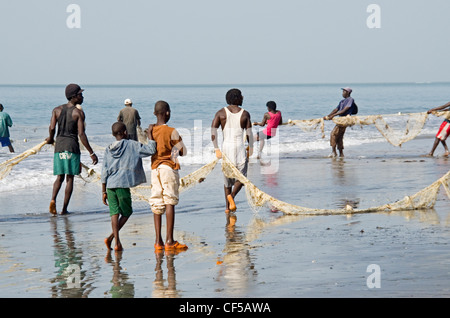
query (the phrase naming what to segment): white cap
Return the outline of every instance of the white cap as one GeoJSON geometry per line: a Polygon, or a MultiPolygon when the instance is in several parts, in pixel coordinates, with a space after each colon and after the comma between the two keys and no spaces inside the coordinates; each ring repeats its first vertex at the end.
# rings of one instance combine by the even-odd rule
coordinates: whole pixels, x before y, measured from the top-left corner
{"type": "Polygon", "coordinates": [[[341,89],[344,90],[348,92],[348,93],[352,93],[352,89],[350,87],[346,87],[341,89]]]}
{"type": "Polygon", "coordinates": [[[124,102],[125,106],[126,105],[132,104],[132,103],[131,99],[126,99],[124,102]]]}

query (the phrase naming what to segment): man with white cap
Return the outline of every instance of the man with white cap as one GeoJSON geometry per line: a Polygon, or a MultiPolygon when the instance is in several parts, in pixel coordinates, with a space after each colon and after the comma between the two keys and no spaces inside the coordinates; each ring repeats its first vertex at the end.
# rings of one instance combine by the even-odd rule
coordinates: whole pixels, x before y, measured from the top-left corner
{"type": "Polygon", "coordinates": [[[128,139],[138,141],[137,126],[138,128],[141,124],[140,120],[141,118],[137,109],[133,108],[131,99],[127,99],[124,101],[125,107],[119,111],[119,115],[116,121],[122,122],[125,124],[128,136],[128,139]]]}
{"type": "MultiPolygon", "coordinates": [[[[355,113],[356,105],[353,98],[351,96],[352,90],[350,87],[342,88],[342,95],[344,98],[338,105],[329,115],[324,117],[325,120],[330,120],[336,116],[344,116],[351,115],[355,113]]],[[[330,137],[330,144],[332,148],[332,156],[337,157],[336,147],[339,151],[340,157],[344,156],[343,152],[344,146],[343,141],[344,133],[345,135],[346,126],[336,125],[332,131],[330,137]]]]}

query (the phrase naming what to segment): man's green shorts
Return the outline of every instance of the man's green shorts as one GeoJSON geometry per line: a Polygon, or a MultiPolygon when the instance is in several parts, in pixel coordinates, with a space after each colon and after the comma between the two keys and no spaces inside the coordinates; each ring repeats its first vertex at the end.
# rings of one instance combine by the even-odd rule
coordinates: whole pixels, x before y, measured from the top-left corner
{"type": "Polygon", "coordinates": [[[129,188],[117,188],[111,189],[107,188],[107,196],[109,207],[110,212],[110,216],[117,215],[115,214],[120,214],[125,217],[130,217],[133,212],[132,208],[132,204],[131,193],[129,188]]]}
{"type": "Polygon", "coordinates": [[[81,171],[80,170],[80,154],[73,153],[65,151],[67,152],[60,152],[54,153],[54,157],[53,174],[56,175],[61,175],[65,174],[70,175],[79,175],[81,171]]]}

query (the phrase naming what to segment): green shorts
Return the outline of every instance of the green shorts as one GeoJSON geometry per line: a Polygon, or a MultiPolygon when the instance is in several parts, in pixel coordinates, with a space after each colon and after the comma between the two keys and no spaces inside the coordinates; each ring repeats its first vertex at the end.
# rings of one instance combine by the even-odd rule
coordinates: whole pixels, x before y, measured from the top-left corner
{"type": "Polygon", "coordinates": [[[112,189],[107,189],[107,196],[109,207],[110,212],[110,216],[117,215],[115,214],[120,214],[125,217],[130,217],[133,212],[132,208],[132,204],[131,193],[129,188],[116,188],[112,189]]]}
{"type": "Polygon", "coordinates": [[[54,157],[53,174],[56,175],[65,175],[63,174],[72,175],[79,175],[81,171],[80,170],[80,154],[71,153],[66,151],[67,152],[54,153],[54,157]]]}

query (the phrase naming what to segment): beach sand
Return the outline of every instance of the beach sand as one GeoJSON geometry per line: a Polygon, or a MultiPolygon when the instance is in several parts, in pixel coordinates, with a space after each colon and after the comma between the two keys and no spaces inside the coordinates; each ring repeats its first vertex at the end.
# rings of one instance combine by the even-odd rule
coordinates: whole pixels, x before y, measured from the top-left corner
{"type": "MultiPolygon", "coordinates": [[[[120,253],[108,252],[102,240],[111,232],[109,212],[101,202],[99,184],[85,184],[77,178],[75,191],[69,208],[71,215],[53,217],[47,212],[51,188],[37,189],[15,193],[0,194],[2,208],[11,211],[0,225],[0,297],[38,298],[65,297],[109,298],[113,297],[224,298],[232,297],[255,298],[348,297],[450,297],[450,201],[441,189],[434,209],[386,213],[367,213],[350,215],[292,216],[264,208],[256,212],[248,206],[244,190],[237,197],[236,226],[228,226],[224,208],[222,174],[219,164],[203,183],[181,194],[180,203],[176,208],[175,238],[190,246],[187,251],[176,254],[155,253],[153,219],[146,202],[134,202],[135,212],[120,233],[124,251],[120,253]],[[370,280],[372,263],[380,269],[378,280],[370,280]],[[17,218],[12,211],[30,211],[17,218]],[[380,285],[371,285],[368,280],[380,285]]],[[[417,154],[426,154],[433,143],[431,138],[411,141],[402,148],[395,148],[388,145],[348,147],[345,159],[333,159],[315,155],[301,155],[280,160],[276,174],[262,174],[260,164],[254,160],[249,167],[248,177],[260,189],[281,200],[304,207],[336,209],[350,203],[359,208],[378,206],[396,201],[413,194],[435,181],[448,171],[449,159],[443,157],[425,158],[417,154]]],[[[181,176],[198,169],[201,165],[182,167],[181,176]]],[[[62,193],[58,199],[58,206],[63,198],[62,193]]],[[[436,156],[443,151],[438,148],[436,156]]]]}

